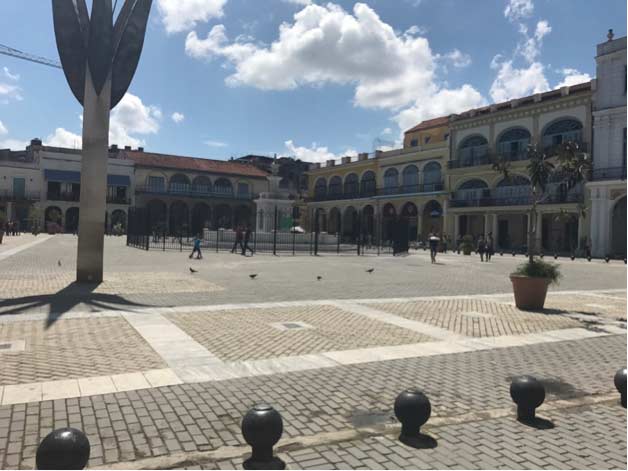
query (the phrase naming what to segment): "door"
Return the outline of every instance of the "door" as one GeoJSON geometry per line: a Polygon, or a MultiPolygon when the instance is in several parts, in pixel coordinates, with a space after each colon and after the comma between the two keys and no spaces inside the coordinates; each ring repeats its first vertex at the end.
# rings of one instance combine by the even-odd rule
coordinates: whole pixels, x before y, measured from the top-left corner
{"type": "Polygon", "coordinates": [[[25,197],[25,178],[18,177],[14,177],[13,180],[13,195],[16,200],[23,200],[25,197]]]}
{"type": "Polygon", "coordinates": [[[498,220],[498,244],[500,248],[506,249],[510,249],[509,225],[507,220],[498,220]]]}

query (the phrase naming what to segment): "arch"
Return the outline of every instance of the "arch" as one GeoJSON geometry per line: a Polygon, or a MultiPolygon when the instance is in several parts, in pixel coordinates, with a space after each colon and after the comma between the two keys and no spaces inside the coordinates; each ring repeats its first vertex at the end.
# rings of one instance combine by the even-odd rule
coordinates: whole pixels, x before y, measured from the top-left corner
{"type": "Polygon", "coordinates": [[[626,194],[615,203],[612,210],[611,231],[611,245],[612,255],[617,256],[626,256],[626,252],[627,234],[626,229],[627,199],[626,194]]]}
{"type": "Polygon", "coordinates": [[[423,168],[423,177],[424,191],[429,192],[442,190],[442,168],[439,162],[432,161],[426,164],[423,168]]]}
{"type": "Polygon", "coordinates": [[[459,185],[454,195],[454,199],[459,200],[478,200],[489,195],[489,186],[484,180],[477,178],[466,181],[459,185]]]}
{"type": "Polygon", "coordinates": [[[61,230],[63,218],[63,214],[60,208],[56,206],[50,206],[46,208],[44,215],[45,229],[50,233],[55,233],[61,230]]]}
{"type": "Polygon", "coordinates": [[[383,208],[382,215],[382,234],[381,236],[382,240],[387,242],[392,241],[394,232],[394,227],[397,217],[397,212],[395,208],[391,203],[387,203],[383,208]]]}
{"type": "Polygon", "coordinates": [[[351,242],[355,242],[358,236],[359,232],[359,224],[358,211],[352,206],[348,206],[350,207],[345,208],[342,219],[342,234],[345,241],[351,242]]]}
{"type": "Polygon", "coordinates": [[[466,137],[458,147],[458,159],[461,163],[462,166],[470,166],[483,164],[488,152],[488,141],[484,136],[477,134],[466,137]]]}
{"type": "Polygon", "coordinates": [[[340,176],[333,176],[330,180],[329,185],[329,189],[328,193],[330,197],[331,196],[337,197],[341,195],[342,195],[342,180],[340,176]]]}
{"type": "Polygon", "coordinates": [[[194,235],[202,235],[205,228],[210,228],[211,220],[211,208],[205,203],[199,202],[194,205],[192,211],[192,216],[191,223],[192,231],[194,235]]]}
{"type": "Polygon", "coordinates": [[[187,193],[190,189],[190,179],[184,174],[178,173],[171,176],[169,182],[169,191],[173,193],[187,193]]]}
{"type": "Polygon", "coordinates": [[[419,169],[414,165],[412,164],[405,167],[402,172],[402,184],[404,192],[408,192],[417,193],[419,190],[419,169]]]}
{"type": "Polygon", "coordinates": [[[233,186],[230,180],[225,178],[218,178],[214,183],[214,192],[222,196],[233,196],[233,186]]]}
{"type": "Polygon", "coordinates": [[[354,173],[350,173],[345,177],[344,186],[344,195],[350,197],[359,197],[359,180],[358,175],[354,173]]]}
{"type": "Polygon", "coordinates": [[[501,202],[498,204],[503,204],[527,202],[530,200],[532,191],[530,181],[527,177],[519,175],[510,175],[509,178],[505,178],[498,182],[494,191],[494,197],[501,202]]]}
{"type": "Polygon", "coordinates": [[[402,208],[400,217],[408,222],[408,237],[410,241],[416,241],[418,234],[418,210],[415,204],[411,202],[406,202],[402,208]]]}
{"type": "Polygon", "coordinates": [[[232,228],[232,208],[225,204],[220,204],[214,208],[214,227],[218,229],[228,229],[232,228]]]}
{"type": "Polygon", "coordinates": [[[329,215],[327,223],[327,230],[329,234],[336,235],[339,231],[342,224],[340,219],[341,215],[339,209],[334,207],[329,211],[329,215]]]}
{"type": "Polygon", "coordinates": [[[182,201],[175,201],[170,205],[169,224],[169,230],[172,235],[189,235],[189,210],[187,204],[182,201]]]}
{"type": "Polygon", "coordinates": [[[425,204],[422,214],[422,239],[426,241],[430,233],[436,234],[437,233],[442,236],[443,218],[443,210],[441,204],[435,200],[431,200],[425,204]]]}
{"type": "Polygon", "coordinates": [[[251,220],[252,212],[250,207],[245,205],[240,205],[235,208],[233,215],[234,223],[234,228],[241,225],[246,226],[251,226],[251,220]]]}
{"type": "Polygon", "coordinates": [[[162,233],[167,230],[167,207],[166,203],[160,200],[151,200],[147,205],[147,213],[148,217],[149,225],[151,232],[157,232],[162,233]]]}
{"type": "Polygon", "coordinates": [[[474,179],[467,180],[458,186],[457,190],[480,189],[488,189],[488,184],[483,180],[478,178],[474,178],[474,179]]]}
{"type": "Polygon", "coordinates": [[[497,153],[511,160],[517,160],[523,158],[531,141],[531,134],[529,130],[523,127],[513,127],[504,131],[498,136],[497,143],[497,153]]]}
{"type": "Polygon", "coordinates": [[[207,194],[207,195],[211,194],[212,188],[212,184],[210,178],[204,175],[200,175],[195,177],[192,182],[193,189],[195,193],[202,194],[207,194]]]}
{"type": "Polygon", "coordinates": [[[69,233],[77,233],[79,226],[79,207],[71,207],[66,210],[65,219],[65,231],[69,233]]]}
{"type": "Polygon", "coordinates": [[[314,212],[314,223],[315,231],[322,232],[328,232],[328,227],[327,214],[324,208],[316,208],[314,212]]]}
{"type": "Polygon", "coordinates": [[[327,182],[325,178],[321,177],[319,177],[316,181],[314,189],[314,194],[315,198],[320,199],[325,197],[327,193],[327,182]]]}
{"type": "Polygon", "coordinates": [[[396,189],[399,185],[399,171],[395,168],[388,168],[384,174],[384,191],[388,194],[396,189]]]}
{"type": "Polygon", "coordinates": [[[360,191],[362,196],[374,196],[376,193],[376,176],[374,172],[369,170],[362,174],[360,184],[360,191]]]}
{"type": "Polygon", "coordinates": [[[562,117],[553,121],[546,125],[542,132],[542,143],[544,148],[550,148],[569,141],[576,142],[581,142],[582,140],[583,125],[578,119],[571,117],[562,117]]]}
{"type": "Polygon", "coordinates": [[[368,246],[370,246],[373,240],[375,233],[375,208],[371,205],[366,205],[362,210],[362,226],[361,230],[362,234],[365,239],[363,242],[368,246]]]}
{"type": "Polygon", "coordinates": [[[147,175],[145,181],[145,185],[149,191],[154,192],[162,192],[166,190],[168,179],[167,175],[165,173],[156,171],[150,171],[147,175]]]}
{"type": "Polygon", "coordinates": [[[110,220],[111,222],[111,228],[114,229],[119,223],[122,229],[122,230],[126,230],[127,222],[127,216],[125,211],[120,209],[115,209],[111,214],[110,220]]]}
{"type": "Polygon", "coordinates": [[[530,181],[527,177],[520,175],[510,175],[509,178],[504,178],[497,183],[496,187],[500,187],[521,186],[530,185],[530,181]]]}

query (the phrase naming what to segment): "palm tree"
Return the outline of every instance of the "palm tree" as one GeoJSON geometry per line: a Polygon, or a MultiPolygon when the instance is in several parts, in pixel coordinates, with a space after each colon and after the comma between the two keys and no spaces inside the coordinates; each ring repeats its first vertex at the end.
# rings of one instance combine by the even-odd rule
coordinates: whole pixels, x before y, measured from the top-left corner
{"type": "MultiPolygon", "coordinates": [[[[550,182],[564,184],[570,189],[578,184],[588,180],[591,170],[591,160],[589,155],[581,151],[577,143],[567,142],[559,146],[556,154],[548,154],[534,145],[528,146],[527,154],[529,159],[527,171],[530,180],[531,192],[531,206],[528,212],[529,223],[528,240],[528,255],[530,264],[534,261],[534,254],[537,229],[536,225],[537,217],[537,206],[548,200],[553,195],[546,190],[550,182]]],[[[502,174],[505,178],[509,178],[510,163],[504,156],[500,156],[493,161],[493,170],[502,174]]],[[[584,215],[584,208],[579,209],[584,215]]]]}

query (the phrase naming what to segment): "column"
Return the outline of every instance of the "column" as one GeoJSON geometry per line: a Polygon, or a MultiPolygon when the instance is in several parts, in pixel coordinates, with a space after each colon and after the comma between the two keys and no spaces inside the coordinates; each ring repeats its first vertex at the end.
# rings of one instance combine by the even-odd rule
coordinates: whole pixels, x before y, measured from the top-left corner
{"type": "Polygon", "coordinates": [[[492,215],[493,219],[492,228],[493,238],[496,245],[496,243],[498,236],[498,217],[497,213],[492,215]]]}
{"type": "Polygon", "coordinates": [[[490,225],[490,215],[487,213],[485,213],[484,216],[484,227],[483,232],[485,236],[485,238],[487,233],[488,233],[490,225]]]}
{"type": "Polygon", "coordinates": [[[417,217],[417,240],[421,240],[422,235],[423,221],[423,214],[422,212],[418,212],[417,217]]]}
{"type": "Polygon", "coordinates": [[[458,214],[454,214],[454,242],[458,240],[459,234],[459,216],[458,214]]]}
{"type": "Polygon", "coordinates": [[[582,244],[582,240],[584,236],[585,238],[584,229],[584,219],[581,214],[578,214],[578,220],[577,245],[576,249],[579,250],[583,249],[582,244]]]}

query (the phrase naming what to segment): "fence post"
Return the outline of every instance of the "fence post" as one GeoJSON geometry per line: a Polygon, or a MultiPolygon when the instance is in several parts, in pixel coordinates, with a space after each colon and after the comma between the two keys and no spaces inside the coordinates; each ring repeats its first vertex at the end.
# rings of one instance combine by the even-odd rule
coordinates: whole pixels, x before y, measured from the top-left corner
{"type": "Polygon", "coordinates": [[[216,253],[220,252],[219,251],[219,239],[218,241],[219,235],[219,230],[217,225],[216,232],[216,253]]]}
{"type": "Polygon", "coordinates": [[[362,223],[361,216],[361,211],[358,211],[357,218],[358,233],[357,236],[357,245],[356,243],[357,249],[357,255],[360,256],[360,251],[361,231],[361,221],[362,223]]]}
{"type": "Polygon", "coordinates": [[[377,255],[380,256],[381,237],[382,231],[382,226],[383,220],[380,213],[379,215],[378,213],[377,220],[377,228],[376,233],[377,233],[376,237],[377,241],[377,255]]]}
{"type": "Polygon", "coordinates": [[[340,245],[342,230],[342,226],[341,228],[342,223],[342,219],[340,214],[340,210],[338,210],[337,213],[336,233],[337,241],[337,254],[341,253],[340,252],[340,245]]]}
{"type": "Polygon", "coordinates": [[[314,245],[314,255],[317,256],[318,254],[319,232],[320,234],[320,222],[319,218],[320,214],[320,210],[316,208],[315,213],[315,224],[314,245]]]}
{"type": "Polygon", "coordinates": [[[273,255],[276,255],[276,246],[277,236],[278,216],[278,210],[277,206],[275,206],[274,211],[274,221],[273,242],[273,255]]]}
{"type": "Polygon", "coordinates": [[[293,251],[292,249],[293,256],[295,255],[295,251],[296,235],[296,231],[294,229],[294,225],[293,227],[292,241],[292,245],[293,251]]]}
{"type": "Polygon", "coordinates": [[[254,248],[253,246],[253,253],[256,254],[256,240],[257,232],[256,230],[253,234],[254,239],[253,244],[254,248]]]}
{"type": "Polygon", "coordinates": [[[167,229],[166,231],[165,225],[162,234],[162,250],[165,251],[166,247],[166,235],[167,229]]]}

